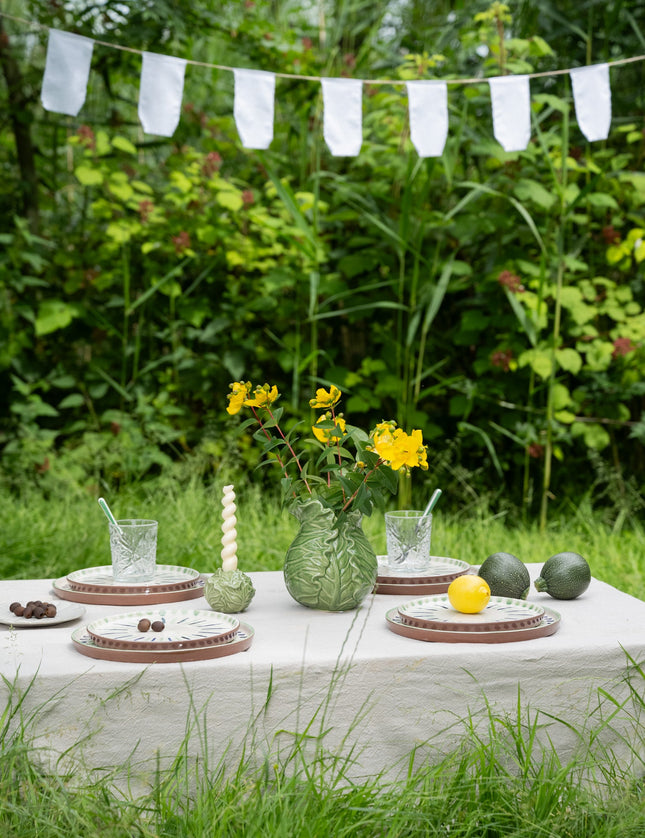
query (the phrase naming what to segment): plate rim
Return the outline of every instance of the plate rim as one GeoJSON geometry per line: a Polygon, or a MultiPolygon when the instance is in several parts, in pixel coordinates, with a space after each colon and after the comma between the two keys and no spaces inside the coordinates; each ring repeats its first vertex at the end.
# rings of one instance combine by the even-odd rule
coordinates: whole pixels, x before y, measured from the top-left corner
{"type": "Polygon", "coordinates": [[[377,555],[378,571],[377,581],[380,580],[389,584],[409,584],[412,582],[422,584],[433,584],[437,583],[448,582],[460,575],[464,575],[469,572],[472,567],[470,563],[464,560],[450,557],[434,556],[430,556],[430,564],[442,562],[454,565],[456,570],[433,575],[426,572],[415,574],[394,574],[385,562],[387,559],[387,555],[377,555]],[[381,573],[381,571],[390,571],[389,575],[387,572],[381,573]]]}
{"type": "Polygon", "coordinates": [[[444,603],[448,600],[447,593],[442,593],[419,598],[399,605],[399,611],[401,618],[407,625],[420,628],[428,628],[440,631],[462,631],[479,632],[495,630],[529,628],[527,627],[541,623],[544,613],[544,606],[528,601],[510,597],[491,596],[487,607],[504,603],[512,604],[529,612],[526,617],[517,617],[495,622],[475,622],[463,621],[459,619],[460,612],[455,611],[455,619],[444,621],[436,621],[406,613],[406,609],[419,604],[426,600],[433,600],[444,603]]]}
{"type": "Polygon", "coordinates": [[[450,582],[426,583],[391,584],[388,582],[382,582],[378,577],[373,590],[375,594],[403,596],[408,596],[416,598],[424,594],[429,595],[438,594],[447,592],[450,582]]]}
{"type": "Polygon", "coordinates": [[[85,632],[87,637],[86,627],[78,627],[71,635],[71,641],[74,647],[78,652],[94,659],[107,660],[118,662],[143,664],[152,663],[179,663],[206,660],[233,655],[240,652],[247,651],[251,646],[256,632],[249,624],[240,622],[236,635],[242,632],[245,636],[239,638],[235,637],[227,643],[223,643],[191,649],[177,649],[165,650],[158,648],[150,650],[144,649],[114,649],[97,646],[91,641],[92,646],[81,642],[78,638],[79,632],[85,632]]]}
{"type": "MultiPolygon", "coordinates": [[[[87,633],[91,636],[95,644],[103,648],[124,649],[172,650],[198,648],[228,642],[239,629],[240,622],[238,618],[232,615],[208,609],[168,608],[170,609],[141,610],[110,615],[102,617],[90,623],[86,626],[87,633]],[[227,624],[225,628],[206,637],[202,636],[192,639],[169,641],[163,640],[163,634],[153,632],[150,640],[128,640],[111,637],[100,633],[100,624],[122,621],[159,618],[168,614],[174,616],[184,614],[191,616],[203,615],[227,624]]],[[[133,633],[137,628],[132,628],[133,633]]],[[[138,632],[143,635],[148,633],[138,632]]]]}
{"type": "Polygon", "coordinates": [[[113,583],[85,582],[80,578],[72,578],[77,574],[89,574],[103,571],[102,575],[109,575],[112,565],[103,565],[87,568],[80,568],[67,574],[65,578],[73,589],[87,592],[106,593],[138,593],[150,590],[163,591],[181,590],[195,585],[200,576],[201,572],[189,567],[178,565],[167,565],[163,564],[156,567],[157,571],[165,568],[166,572],[173,571],[184,577],[175,581],[155,583],[154,578],[146,582],[119,582],[113,583]],[[180,574],[179,571],[186,571],[180,574]]]}
{"type": "Polygon", "coordinates": [[[389,609],[386,613],[386,624],[389,630],[398,635],[425,642],[464,643],[482,643],[495,644],[509,642],[516,642],[550,636],[556,633],[559,629],[562,617],[559,612],[545,606],[542,620],[540,624],[522,628],[476,632],[470,631],[446,631],[410,626],[403,623],[395,623],[391,618],[392,614],[399,616],[397,607],[389,609]],[[545,616],[551,618],[550,622],[543,625],[545,616]]]}
{"type": "Polygon", "coordinates": [[[112,593],[107,591],[99,593],[71,589],[65,576],[59,578],[52,581],[52,591],[59,599],[81,603],[99,605],[118,606],[157,605],[194,599],[202,597],[205,579],[202,573],[194,586],[175,591],[162,591],[119,593],[112,593]]]}

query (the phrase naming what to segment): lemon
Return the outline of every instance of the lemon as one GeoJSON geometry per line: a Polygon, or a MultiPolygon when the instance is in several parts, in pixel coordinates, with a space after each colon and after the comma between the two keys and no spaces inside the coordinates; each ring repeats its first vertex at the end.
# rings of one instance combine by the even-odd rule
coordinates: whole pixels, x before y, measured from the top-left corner
{"type": "Polygon", "coordinates": [[[454,579],[450,584],[447,592],[450,603],[456,610],[462,613],[478,613],[486,607],[491,597],[491,591],[487,582],[479,576],[465,574],[454,579]]]}

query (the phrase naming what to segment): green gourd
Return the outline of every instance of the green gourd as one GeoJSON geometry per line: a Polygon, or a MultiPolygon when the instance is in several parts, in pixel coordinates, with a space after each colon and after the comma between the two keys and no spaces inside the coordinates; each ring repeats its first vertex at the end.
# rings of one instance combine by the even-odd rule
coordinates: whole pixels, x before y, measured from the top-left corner
{"type": "Polygon", "coordinates": [[[487,557],[478,571],[478,575],[488,583],[491,591],[491,595],[519,599],[526,599],[530,588],[530,578],[527,568],[521,560],[512,554],[505,552],[496,552],[487,557]]]}
{"type": "Polygon", "coordinates": [[[581,595],[589,586],[591,579],[591,572],[587,561],[578,553],[567,551],[552,555],[543,565],[540,575],[535,581],[535,587],[538,591],[547,593],[554,598],[562,600],[574,599],[581,595]]]}

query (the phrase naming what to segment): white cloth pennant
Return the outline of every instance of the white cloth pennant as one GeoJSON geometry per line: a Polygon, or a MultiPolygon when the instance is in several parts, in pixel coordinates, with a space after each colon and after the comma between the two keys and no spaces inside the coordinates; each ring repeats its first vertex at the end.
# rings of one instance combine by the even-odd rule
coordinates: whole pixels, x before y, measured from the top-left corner
{"type": "Polygon", "coordinates": [[[489,84],[492,104],[493,126],[495,137],[506,152],[519,151],[525,149],[529,142],[531,134],[530,119],[530,88],[529,77],[525,75],[512,75],[489,78],[489,84]]]}
{"type": "Polygon", "coordinates": [[[77,115],[85,101],[94,41],[86,37],[50,28],[49,33],[45,68],[41,91],[41,101],[46,110],[73,116],[77,115]]]}
{"type": "Polygon", "coordinates": [[[607,139],[609,133],[611,121],[611,95],[608,63],[570,69],[577,122],[583,134],[589,142],[607,139]]]}
{"type": "Polygon", "coordinates": [[[447,137],[448,131],[448,117],[447,84],[443,82],[427,81],[406,82],[408,98],[411,140],[420,157],[437,157],[442,155],[447,137]]]}
{"type": "Polygon", "coordinates": [[[323,132],[325,141],[333,156],[355,156],[359,154],[362,143],[362,80],[321,78],[324,111],[323,132]]]}
{"type": "Polygon", "coordinates": [[[274,121],[275,74],[264,71],[241,69],[234,69],[234,116],[237,129],[243,146],[252,149],[267,149],[273,139],[274,121]]]}
{"type": "Polygon", "coordinates": [[[186,64],[186,60],[166,55],[143,52],[139,94],[138,114],[145,133],[169,137],[173,134],[179,122],[186,64]]]}

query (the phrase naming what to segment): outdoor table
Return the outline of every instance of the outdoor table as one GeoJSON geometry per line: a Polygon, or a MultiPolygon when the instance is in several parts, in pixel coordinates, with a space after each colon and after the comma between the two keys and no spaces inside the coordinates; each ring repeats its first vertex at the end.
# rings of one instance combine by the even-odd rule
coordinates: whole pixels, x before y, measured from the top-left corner
{"type": "MultiPolygon", "coordinates": [[[[407,772],[411,753],[415,766],[454,750],[461,739],[480,726],[487,730],[490,716],[538,722],[540,741],[551,742],[565,761],[614,713],[601,738],[627,761],[638,724],[638,697],[645,694],[645,681],[632,664],[645,664],[645,603],[595,579],[579,599],[559,602],[531,588],[529,600],[554,609],[563,616],[558,632],[551,636],[502,644],[423,642],[394,634],[386,625],[385,612],[411,598],[371,594],[357,611],[335,613],[310,610],[296,603],[287,593],[281,572],[249,573],[257,592],[241,620],[253,626],[255,636],[250,650],[214,660],[144,665],[91,659],[77,652],[69,638],[76,627],[128,608],[88,605],[80,621],[48,627],[14,629],[0,625],[0,671],[4,695],[27,690],[21,716],[39,708],[28,727],[40,754],[66,754],[63,765],[77,760],[87,770],[121,765],[128,760],[142,776],[176,757],[185,741],[188,756],[236,766],[242,751],[256,763],[289,753],[300,733],[312,758],[325,752],[350,758],[345,771],[353,780],[382,773],[392,779],[407,772]]],[[[2,581],[2,603],[53,598],[49,580],[2,581]]],[[[162,607],[209,608],[201,598],[162,607]]],[[[541,565],[527,565],[533,581],[541,565]]]]}

